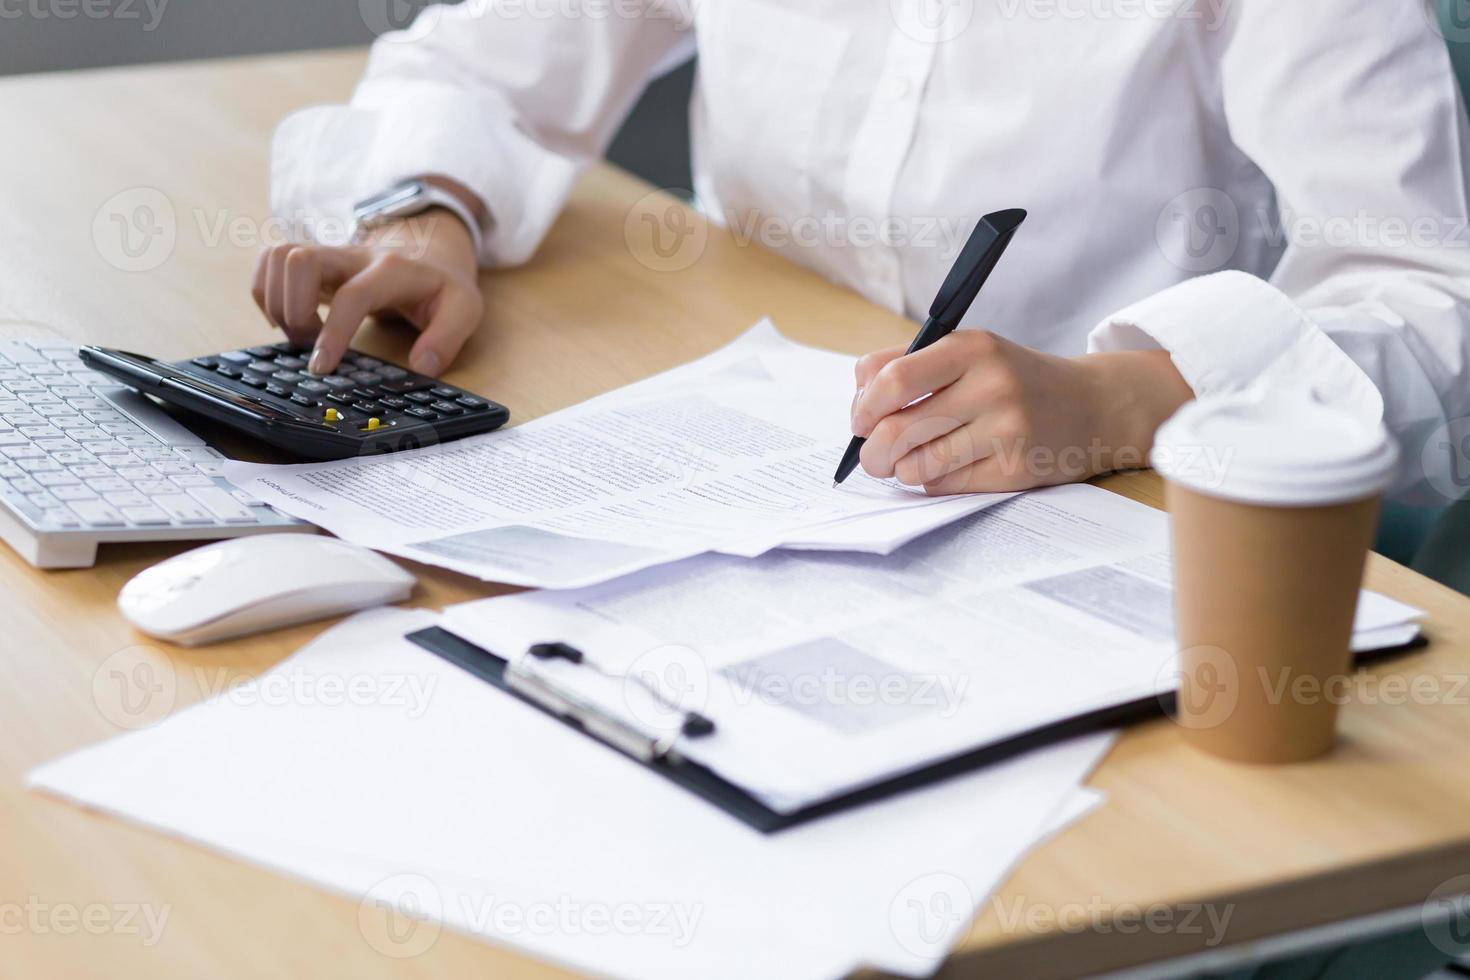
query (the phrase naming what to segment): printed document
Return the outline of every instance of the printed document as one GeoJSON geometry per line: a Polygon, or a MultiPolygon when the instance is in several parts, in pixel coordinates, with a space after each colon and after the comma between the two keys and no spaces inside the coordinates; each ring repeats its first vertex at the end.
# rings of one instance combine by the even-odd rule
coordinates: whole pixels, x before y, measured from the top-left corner
{"type": "Polygon", "coordinates": [[[283,466],[233,463],[225,467],[228,478],[263,500],[356,543],[498,582],[555,588],[586,585],[712,550],[752,556],[782,546],[833,547],[882,554],[931,529],[1009,497],[1003,494],[941,499],[860,473],[834,489],[831,476],[848,440],[853,358],[792,344],[766,320],[712,356],[521,426],[409,452],[327,463],[283,466]]]}
{"type": "MultiPolygon", "coordinates": [[[[716,721],[713,735],[680,740],[681,751],[784,812],[1076,715],[1174,691],[1177,682],[1166,515],[1095,486],[1075,485],[1024,494],[930,534],[886,556],[780,551],[749,560],[707,555],[583,590],[519,594],[464,604],[445,611],[447,628],[501,656],[518,660],[651,733],[673,731],[684,710],[697,710],[716,721]],[[561,640],[577,647],[614,679],[562,661],[526,661],[530,644],[561,640]]],[[[1357,626],[1369,638],[1411,627],[1418,611],[1382,596],[1364,595],[1357,626]]]]}
{"type": "Polygon", "coordinates": [[[71,754],[32,773],[32,786],[340,892],[358,906],[362,939],[385,956],[403,959],[428,950],[446,926],[594,975],[659,980],[817,980],[848,975],[864,965],[913,976],[929,976],[977,914],[1001,907],[987,898],[1030,847],[1098,802],[1078,788],[1113,740],[1096,735],[768,836],[760,834],[684,789],[401,638],[436,621],[429,613],[385,608],[350,618],[265,674],[149,727],[71,754]]]}

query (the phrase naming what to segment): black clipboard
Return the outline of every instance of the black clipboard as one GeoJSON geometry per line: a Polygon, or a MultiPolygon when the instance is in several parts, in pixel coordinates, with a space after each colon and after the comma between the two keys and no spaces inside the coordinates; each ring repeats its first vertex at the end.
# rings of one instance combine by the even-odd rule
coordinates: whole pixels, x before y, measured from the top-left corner
{"type": "MultiPolygon", "coordinates": [[[[979,769],[1029,751],[1075,738],[1164,716],[1174,710],[1174,694],[1123,703],[1043,725],[1004,740],[946,758],[917,770],[786,813],[775,811],[744,790],[705,767],[686,759],[674,762],[658,759],[644,763],[599,740],[608,750],[648,768],[760,832],[770,834],[979,769]]],[[[507,660],[439,627],[433,627],[407,634],[406,639],[573,728],[585,732],[581,725],[515,693],[504,679],[507,660]]],[[[1429,644],[1423,633],[1407,644],[1356,654],[1355,664],[1359,667],[1418,650],[1429,644]]]]}

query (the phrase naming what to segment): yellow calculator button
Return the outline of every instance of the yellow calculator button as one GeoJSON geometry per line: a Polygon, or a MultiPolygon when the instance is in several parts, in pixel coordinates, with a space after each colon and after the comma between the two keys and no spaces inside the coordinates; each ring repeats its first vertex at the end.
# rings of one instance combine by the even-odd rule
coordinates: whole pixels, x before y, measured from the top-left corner
{"type": "Polygon", "coordinates": [[[381,423],[380,419],[376,417],[370,417],[367,422],[365,427],[367,431],[373,431],[380,427],[381,423]]]}
{"type": "Polygon", "coordinates": [[[325,413],[325,422],[335,422],[343,418],[336,408],[328,408],[325,413]]]}

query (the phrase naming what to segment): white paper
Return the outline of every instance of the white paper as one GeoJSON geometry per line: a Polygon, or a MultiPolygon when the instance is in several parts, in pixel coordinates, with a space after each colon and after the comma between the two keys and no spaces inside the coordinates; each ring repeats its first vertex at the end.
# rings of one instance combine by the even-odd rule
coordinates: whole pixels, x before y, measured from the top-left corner
{"type": "Polygon", "coordinates": [[[434,621],[427,613],[381,610],[353,617],[253,683],[149,728],[73,754],[31,773],[31,785],[344,892],[368,905],[384,903],[588,972],[653,979],[835,977],[869,961],[914,976],[928,974],[965,930],[970,914],[1033,843],[1091,803],[1071,796],[1111,743],[1108,735],[1077,741],[770,836],[762,836],[673,784],[397,637],[434,621]],[[360,692],[354,699],[320,696],[327,690],[360,692]],[[408,689],[427,693],[427,698],[395,697],[408,689]]]}
{"type": "MultiPolygon", "coordinates": [[[[746,560],[706,555],[581,590],[508,596],[454,606],[444,614],[450,630],[546,676],[652,734],[676,729],[685,709],[703,712],[718,724],[713,735],[683,741],[683,752],[785,812],[1042,726],[1096,710],[1172,692],[1177,684],[1167,520],[1164,513],[1094,487],[1078,484],[1026,494],[938,530],[888,556],[777,552],[746,560]],[[528,646],[561,640],[581,649],[608,677],[564,661],[525,660],[528,646]],[[645,694],[650,684],[664,696],[663,703],[645,694]]],[[[1357,623],[1363,631],[1404,627],[1419,611],[1365,592],[1357,623]]]]}
{"type": "Polygon", "coordinates": [[[558,589],[590,584],[710,550],[752,555],[786,543],[847,547],[882,554],[928,530],[1007,498],[1002,494],[940,499],[859,472],[835,489],[830,478],[851,435],[848,416],[854,358],[792,344],[765,320],[729,346],[699,361],[520,426],[424,449],[346,461],[288,466],[234,463],[225,466],[228,479],[269,503],[357,543],[494,581],[558,589]]]}

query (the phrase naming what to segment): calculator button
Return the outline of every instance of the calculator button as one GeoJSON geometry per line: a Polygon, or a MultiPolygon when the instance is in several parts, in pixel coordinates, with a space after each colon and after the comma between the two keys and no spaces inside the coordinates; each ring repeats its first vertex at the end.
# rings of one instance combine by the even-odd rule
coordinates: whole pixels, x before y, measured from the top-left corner
{"type": "Polygon", "coordinates": [[[324,382],[311,379],[307,379],[299,383],[297,387],[298,391],[313,393],[318,393],[330,390],[324,382]]]}
{"type": "Polygon", "coordinates": [[[242,377],[242,373],[240,369],[226,364],[222,364],[216,369],[218,374],[227,378],[238,379],[242,377]]]}
{"type": "Polygon", "coordinates": [[[372,413],[377,411],[381,408],[376,401],[368,400],[356,400],[352,403],[353,407],[366,413],[372,413]]]}
{"type": "Polygon", "coordinates": [[[272,347],[272,350],[282,353],[289,354],[305,350],[288,341],[275,343],[272,347]]]}
{"type": "Polygon", "coordinates": [[[280,397],[289,397],[291,393],[290,387],[273,382],[267,384],[266,389],[267,393],[280,397]]]}
{"type": "Polygon", "coordinates": [[[348,378],[340,376],[329,376],[321,379],[321,383],[331,388],[338,390],[346,390],[355,387],[354,383],[348,378]]]}
{"type": "Polygon", "coordinates": [[[486,400],[473,396],[465,395],[461,395],[455,399],[456,403],[467,409],[476,410],[488,407],[486,400]]]}
{"type": "Polygon", "coordinates": [[[362,385],[373,385],[382,381],[383,377],[375,372],[359,370],[352,373],[349,376],[352,380],[362,385]]]}
{"type": "Polygon", "coordinates": [[[313,408],[318,406],[319,402],[305,395],[298,393],[291,395],[290,402],[304,407],[313,408]]]}
{"type": "Polygon", "coordinates": [[[370,388],[354,387],[349,393],[354,399],[376,399],[378,396],[378,392],[370,388]]]}
{"type": "Polygon", "coordinates": [[[408,377],[408,372],[402,368],[390,365],[382,365],[374,368],[383,378],[392,381],[399,381],[408,377]]]}
{"type": "Polygon", "coordinates": [[[431,410],[418,406],[416,406],[408,409],[406,414],[422,419],[429,420],[437,419],[437,414],[431,410]]]}
{"type": "Polygon", "coordinates": [[[406,399],[395,396],[387,396],[380,399],[380,404],[387,407],[400,410],[408,409],[410,403],[406,399]]]}
{"type": "Polygon", "coordinates": [[[327,396],[327,401],[331,402],[337,405],[348,406],[352,404],[354,399],[350,395],[334,393],[327,396]]]}
{"type": "Polygon", "coordinates": [[[195,357],[191,363],[202,368],[213,369],[218,362],[218,358],[211,356],[195,357]]]}
{"type": "Polygon", "coordinates": [[[410,401],[422,405],[429,404],[436,400],[433,396],[424,392],[407,392],[404,397],[410,401]]]}
{"type": "Polygon", "coordinates": [[[430,389],[430,393],[435,396],[442,399],[449,399],[457,397],[460,393],[458,390],[447,386],[437,386],[430,389]]]}
{"type": "Polygon", "coordinates": [[[360,369],[367,370],[376,370],[383,366],[383,362],[377,359],[364,355],[357,355],[355,362],[360,369]]]}
{"type": "Polygon", "coordinates": [[[277,381],[285,383],[293,383],[302,380],[303,376],[300,373],[291,371],[277,371],[271,376],[277,381]]]}
{"type": "Polygon", "coordinates": [[[456,415],[461,414],[464,410],[462,407],[447,401],[440,400],[432,402],[429,407],[442,414],[447,415],[456,415]]]}
{"type": "Polygon", "coordinates": [[[273,358],[277,353],[274,347],[269,345],[248,348],[246,352],[256,358],[267,359],[273,358]]]}
{"type": "Polygon", "coordinates": [[[232,351],[217,355],[219,362],[227,362],[233,365],[242,366],[254,359],[248,352],[242,351],[232,351]]]}
{"type": "Polygon", "coordinates": [[[276,358],[275,362],[278,367],[289,370],[298,371],[306,367],[307,361],[301,358],[293,356],[281,356],[276,358]]]}
{"type": "Polygon", "coordinates": [[[238,379],[244,384],[256,389],[262,389],[266,387],[268,383],[266,379],[254,374],[245,373],[238,379]]]}
{"type": "Polygon", "coordinates": [[[271,360],[258,359],[252,361],[247,365],[248,369],[263,375],[269,375],[278,370],[276,366],[271,360]]]}

